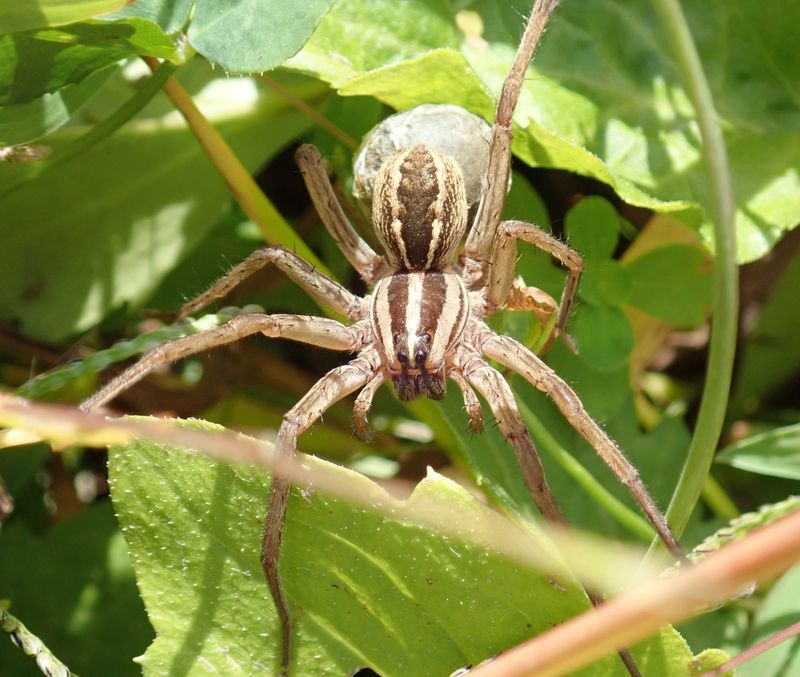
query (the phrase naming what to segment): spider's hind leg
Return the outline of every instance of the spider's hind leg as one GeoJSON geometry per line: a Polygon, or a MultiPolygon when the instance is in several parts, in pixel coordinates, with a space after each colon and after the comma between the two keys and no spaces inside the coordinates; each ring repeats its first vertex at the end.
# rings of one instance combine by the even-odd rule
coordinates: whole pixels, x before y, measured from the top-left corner
{"type": "MultiPolygon", "coordinates": [[[[525,485],[545,520],[559,527],[570,527],[567,519],[549,487],[540,458],[529,432],[522,419],[510,387],[502,375],[479,358],[470,361],[469,366],[465,373],[466,380],[479,391],[490,405],[499,428],[514,451],[525,485]]],[[[628,648],[618,649],[618,654],[631,677],[642,677],[628,648]]],[[[601,595],[590,589],[585,589],[586,595],[593,606],[597,607],[604,601],[601,595]]]]}
{"type": "Polygon", "coordinates": [[[513,338],[494,334],[482,341],[482,353],[519,374],[536,388],[550,397],[567,420],[585,439],[625,486],[650,521],[658,535],[672,555],[679,561],[685,561],[685,556],[666,520],[648,491],[637,470],[618,446],[594,420],[585,409],[580,399],[571,387],[540,359],[513,338]]]}

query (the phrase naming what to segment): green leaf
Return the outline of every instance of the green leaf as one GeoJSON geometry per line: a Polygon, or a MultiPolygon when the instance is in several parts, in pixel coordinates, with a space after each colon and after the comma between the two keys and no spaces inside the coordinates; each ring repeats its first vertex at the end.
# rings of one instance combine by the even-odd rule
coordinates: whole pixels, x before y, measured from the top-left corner
{"type": "Polygon", "coordinates": [[[594,306],[618,306],[628,300],[632,285],[631,277],[628,271],[618,262],[614,260],[590,260],[586,262],[579,290],[579,297],[585,302],[594,306]]]}
{"type": "Polygon", "coordinates": [[[736,417],[751,414],[768,394],[784,385],[800,367],[800,306],[797,302],[797,291],[800,287],[800,256],[795,255],[777,282],[758,319],[746,339],[735,379],[735,388],[731,406],[731,416],[736,417]]]}
{"type": "MultiPolygon", "coordinates": [[[[0,550],[0,597],[9,597],[13,602],[12,610],[45,641],[49,649],[78,674],[136,675],[140,672],[132,661],[144,648],[153,635],[139,598],[125,542],[117,528],[110,501],[84,508],[78,514],[50,528],[43,534],[34,533],[23,519],[15,515],[4,525],[0,550]]],[[[0,664],[8,674],[38,674],[31,665],[30,672],[23,672],[30,660],[7,640],[0,643],[0,664]]]]}
{"type": "Polygon", "coordinates": [[[297,3],[289,3],[279,0],[200,0],[196,5],[188,33],[189,42],[199,53],[229,72],[258,72],[273,69],[298,52],[331,6],[333,0],[307,0],[297,3]]]}
{"type": "Polygon", "coordinates": [[[629,320],[623,311],[619,307],[603,305],[584,305],[575,315],[570,326],[570,332],[576,343],[581,359],[594,368],[603,371],[611,371],[624,365],[633,348],[634,342],[634,332],[629,320]]]}
{"type": "Polygon", "coordinates": [[[712,271],[704,252],[693,246],[676,244],[656,248],[627,262],[624,267],[630,275],[631,287],[628,303],[666,322],[683,327],[698,326],[706,317],[711,304],[711,281],[712,271]]]}
{"type": "Polygon", "coordinates": [[[796,424],[774,429],[768,432],[755,435],[730,445],[716,456],[716,461],[750,472],[777,477],[800,480],[800,424],[796,424]]]}
{"type": "Polygon", "coordinates": [[[166,33],[176,33],[184,28],[196,0],[137,0],[119,11],[103,18],[110,20],[122,19],[132,17],[138,17],[150,20],[158,25],[166,33]]]}
{"type": "MultiPolygon", "coordinates": [[[[514,150],[525,162],[570,170],[608,183],[629,204],[670,212],[700,230],[709,244],[708,194],[695,115],[672,56],[664,50],[659,22],[645,0],[616,1],[588,6],[566,3],[557,10],[525,83],[516,115],[514,150]]],[[[800,6],[779,10],[740,0],[723,3],[693,3],[686,7],[726,130],[737,198],[738,256],[743,262],[760,257],[771,248],[783,232],[800,221],[800,120],[794,85],[800,78],[800,60],[784,27],[800,22],[800,6]]],[[[448,10],[435,0],[417,4],[400,14],[391,0],[339,0],[301,53],[287,64],[329,81],[344,94],[374,95],[397,109],[439,100],[462,105],[490,120],[495,96],[510,64],[522,21],[517,18],[517,31],[498,30],[494,2],[477,5],[492,25],[485,42],[475,38],[462,41],[447,17],[448,10]]],[[[527,3],[517,3],[520,13],[528,11],[527,3]]]]}
{"type": "Polygon", "coordinates": [[[59,27],[0,36],[0,105],[27,103],[67,85],[77,83],[97,71],[130,56],[144,55],[178,61],[181,57],[172,40],[150,21],[133,18],[118,22],[88,21],[59,27]]]}
{"type": "MultiPolygon", "coordinates": [[[[7,226],[0,256],[0,316],[16,325],[29,336],[58,340],[96,324],[111,310],[125,303],[140,304],[155,290],[160,282],[222,216],[230,204],[230,192],[185,124],[164,102],[155,102],[117,133],[72,162],[60,166],[0,199],[0,208],[7,226]],[[88,190],[90,199],[75,199],[88,190]]],[[[184,75],[200,106],[217,126],[248,169],[256,168],[309,125],[309,121],[288,111],[288,104],[276,94],[258,89],[251,78],[216,80],[204,63],[198,59],[184,75]]],[[[320,85],[293,77],[287,82],[299,96],[311,97],[320,93],[320,85]]],[[[116,83],[118,100],[127,100],[135,82],[116,83]]],[[[54,146],[75,130],[71,127],[51,137],[54,146]]],[[[5,170],[11,174],[16,167],[0,167],[0,182],[5,170]]]]}
{"type": "Polygon", "coordinates": [[[604,198],[597,196],[592,196],[580,200],[567,214],[565,218],[565,230],[570,246],[577,250],[586,259],[602,260],[611,258],[617,245],[620,229],[620,217],[613,205],[604,198]]]}
{"type": "MultiPolygon", "coordinates": [[[[781,577],[771,588],[755,615],[748,643],[752,645],[757,642],[766,639],[793,622],[800,616],[800,567],[796,566],[781,577]]],[[[797,638],[795,637],[778,645],[748,661],[745,665],[737,668],[737,675],[744,677],[786,677],[800,672],[800,653],[797,649],[797,638]]]]}
{"type": "Polygon", "coordinates": [[[74,113],[98,90],[111,74],[114,66],[96,71],[76,84],[67,85],[50,94],[45,94],[26,103],[16,105],[0,106],[0,146],[19,144],[37,139],[54,131],[68,122],[74,113]]]}
{"type": "Polygon", "coordinates": [[[65,24],[74,22],[116,10],[127,4],[131,0],[0,0],[0,34],[9,33],[65,24]]]}
{"type": "MultiPolygon", "coordinates": [[[[585,597],[569,580],[559,577],[559,584],[502,554],[443,535],[415,523],[406,507],[452,515],[465,534],[487,509],[454,483],[432,474],[419,485],[407,504],[397,500],[391,513],[384,514],[315,492],[292,491],[280,567],[289,602],[296,614],[295,673],[304,675],[349,674],[356,668],[368,666],[383,675],[446,674],[465,664],[475,663],[588,607],[585,597]]],[[[158,637],[142,659],[145,676],[177,671],[200,675],[219,673],[248,675],[277,669],[279,630],[259,560],[261,529],[268,486],[266,475],[257,470],[231,466],[146,443],[111,450],[112,493],[137,572],[137,580],[158,637]]],[[[641,668],[651,674],[683,675],[691,655],[680,637],[670,629],[632,649],[641,668]]],[[[389,500],[384,491],[359,474],[308,457],[305,461],[337,476],[338,485],[366,497],[380,494],[381,503],[389,500]]],[[[625,675],[617,656],[609,656],[576,675],[625,675]]]]}

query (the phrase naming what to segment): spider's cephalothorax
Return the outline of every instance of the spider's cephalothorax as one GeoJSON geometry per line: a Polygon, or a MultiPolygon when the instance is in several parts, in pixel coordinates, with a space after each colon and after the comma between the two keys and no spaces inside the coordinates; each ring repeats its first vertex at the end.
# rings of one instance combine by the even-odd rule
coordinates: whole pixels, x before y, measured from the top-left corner
{"type": "Polygon", "coordinates": [[[373,331],[397,396],[404,401],[423,396],[441,400],[445,391],[445,354],[461,335],[468,312],[468,296],[459,275],[445,270],[465,232],[468,211],[461,169],[451,158],[419,145],[393,153],[383,164],[376,178],[373,205],[373,219],[376,231],[396,272],[378,282],[373,293],[370,316],[373,331]]]}
{"type": "Polygon", "coordinates": [[[465,287],[456,273],[437,271],[406,271],[396,273],[378,282],[373,295],[370,315],[373,331],[385,358],[386,367],[397,396],[404,401],[423,396],[441,400],[445,391],[445,358],[447,350],[458,340],[464,328],[468,311],[468,298],[465,287]]]}

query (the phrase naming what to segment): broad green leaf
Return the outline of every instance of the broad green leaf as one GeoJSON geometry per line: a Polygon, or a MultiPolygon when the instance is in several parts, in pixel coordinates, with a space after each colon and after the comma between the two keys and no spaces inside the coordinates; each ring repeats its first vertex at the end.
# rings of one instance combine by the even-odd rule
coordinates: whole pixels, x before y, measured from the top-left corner
{"type": "Polygon", "coordinates": [[[683,327],[693,327],[703,322],[711,305],[711,267],[704,252],[690,245],[669,245],[652,250],[627,262],[623,267],[630,275],[631,287],[628,303],[666,322],[683,327]]]}
{"type": "Polygon", "coordinates": [[[632,286],[632,281],[628,270],[617,261],[609,259],[599,261],[590,259],[586,262],[579,289],[579,297],[585,302],[593,306],[607,305],[616,307],[628,301],[632,286]]]}
{"type": "Polygon", "coordinates": [[[585,259],[592,259],[599,260],[610,259],[613,255],[619,238],[620,224],[620,216],[612,204],[600,196],[592,196],[580,200],[567,214],[565,218],[565,230],[570,246],[577,250],[585,259]]]}
{"type": "Polygon", "coordinates": [[[101,14],[112,12],[128,4],[129,0],[0,0],[0,34],[9,33],[65,24],[83,20],[101,14]]]}
{"type": "Polygon", "coordinates": [[[67,122],[72,116],[103,84],[112,72],[113,67],[96,71],[78,83],[67,85],[50,94],[45,94],[26,103],[16,105],[0,106],[0,146],[19,144],[37,139],[56,130],[67,122]]]}
{"type": "Polygon", "coordinates": [[[634,344],[634,334],[630,321],[619,307],[606,305],[585,305],[575,314],[570,326],[570,332],[576,343],[581,359],[597,370],[608,371],[620,368],[626,363],[634,344]]]}
{"type": "Polygon", "coordinates": [[[774,429],[770,431],[752,436],[731,445],[715,456],[716,461],[747,471],[769,476],[800,480],[800,424],[796,424],[774,429]]]}
{"type": "Polygon", "coordinates": [[[200,0],[196,5],[188,33],[189,42],[199,53],[229,72],[258,72],[273,69],[298,52],[331,6],[333,0],[307,0],[297,3],[288,3],[281,0],[200,0]]]}
{"type": "Polygon", "coordinates": [[[136,18],[116,22],[88,21],[59,27],[0,36],[0,105],[27,103],[67,85],[77,83],[98,70],[131,56],[145,55],[177,61],[181,58],[175,44],[152,22],[136,18]]]}
{"type": "MultiPolygon", "coordinates": [[[[748,643],[750,645],[767,638],[796,621],[800,615],[800,567],[796,566],[781,577],[772,587],[767,594],[762,605],[756,611],[748,643]]],[[[786,677],[800,672],[800,653],[797,649],[798,639],[794,637],[753,658],[738,668],[736,673],[740,677],[786,677]]]]}
{"type": "MultiPolygon", "coordinates": [[[[433,474],[421,483],[407,503],[395,500],[392,512],[384,514],[315,492],[292,491],[280,566],[287,594],[297,620],[295,672],[302,675],[349,674],[358,667],[370,667],[381,675],[442,674],[481,660],[588,607],[587,600],[566,576],[554,580],[500,554],[417,525],[405,506],[451,515],[460,533],[468,534],[477,516],[488,510],[457,485],[433,474]]],[[[248,675],[277,669],[279,630],[259,560],[261,528],[269,482],[261,471],[217,463],[200,456],[140,443],[111,451],[112,493],[137,573],[137,578],[157,639],[142,658],[145,676],[178,671],[199,675],[220,673],[248,675]]],[[[645,673],[686,676],[691,655],[683,640],[669,628],[632,650],[645,673]]],[[[391,500],[378,486],[356,473],[310,458],[305,460],[337,476],[339,485],[362,495],[391,500]]],[[[609,656],[578,674],[601,676],[626,674],[617,656],[609,656]]],[[[531,534],[532,547],[548,547],[531,534]]]]}
{"type": "Polygon", "coordinates": [[[747,337],[742,353],[735,381],[735,388],[731,406],[732,416],[747,416],[757,409],[764,397],[787,382],[800,366],[800,306],[797,302],[797,293],[800,288],[800,257],[796,254],[777,282],[757,321],[747,337]]]}
{"type": "Polygon", "coordinates": [[[117,12],[104,18],[110,20],[137,17],[147,19],[157,24],[166,33],[176,33],[184,27],[196,0],[138,0],[117,12]]]}
{"type": "MultiPolygon", "coordinates": [[[[526,162],[566,169],[607,182],[628,203],[672,213],[700,230],[709,244],[708,193],[695,116],[672,54],[665,52],[661,26],[648,2],[616,2],[598,4],[566,3],[557,10],[524,86],[516,116],[514,151],[526,162]]],[[[691,3],[686,8],[726,131],[736,192],[739,259],[746,262],[767,253],[782,233],[800,221],[800,120],[793,83],[800,81],[800,60],[784,27],[800,21],[800,6],[775,8],[740,0],[721,4],[691,3]]],[[[474,37],[462,41],[447,20],[447,10],[434,0],[417,4],[406,14],[396,12],[396,3],[384,1],[341,0],[323,21],[303,51],[288,64],[329,81],[343,94],[374,95],[395,108],[407,108],[429,100],[460,104],[490,119],[493,111],[492,95],[498,93],[523,23],[517,14],[516,30],[499,31],[493,2],[476,6],[493,24],[484,42],[474,37]],[[426,54],[426,49],[448,47],[426,54]]],[[[527,3],[515,3],[521,14],[527,11],[527,3]]]]}
{"type": "MultiPolygon", "coordinates": [[[[110,501],[84,508],[78,514],[50,527],[43,533],[35,532],[21,515],[13,515],[4,525],[0,539],[0,597],[13,600],[12,612],[18,614],[32,630],[45,641],[49,649],[79,675],[109,674],[134,676],[140,672],[132,660],[142,652],[153,635],[139,597],[125,542],[117,527],[110,501]]],[[[30,659],[5,639],[0,644],[0,662],[4,674],[23,675],[38,675],[30,659]]]]}
{"type": "MultiPolygon", "coordinates": [[[[0,251],[0,315],[28,335],[56,341],[95,324],[113,308],[143,302],[156,288],[164,276],[189,252],[226,211],[230,202],[230,192],[179,115],[164,101],[155,101],[137,118],[85,155],[30,182],[0,200],[0,211],[4,214],[3,247],[0,251]],[[89,190],[87,199],[75,199],[89,190]]],[[[199,106],[218,127],[248,169],[257,167],[308,126],[308,120],[288,112],[286,101],[274,94],[260,90],[250,78],[215,80],[199,60],[186,76],[199,106]]],[[[320,93],[320,85],[292,78],[295,93],[309,98],[320,93]]],[[[75,130],[71,126],[50,137],[55,147],[75,130]]],[[[128,82],[116,101],[128,99],[134,83],[128,82]]],[[[0,182],[4,171],[12,172],[14,167],[0,167],[0,182]]]]}

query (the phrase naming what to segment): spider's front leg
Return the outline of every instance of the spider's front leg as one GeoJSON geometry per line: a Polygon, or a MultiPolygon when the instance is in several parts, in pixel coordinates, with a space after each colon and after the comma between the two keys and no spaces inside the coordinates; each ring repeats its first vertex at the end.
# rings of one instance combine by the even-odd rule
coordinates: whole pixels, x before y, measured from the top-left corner
{"type": "Polygon", "coordinates": [[[537,356],[511,337],[494,334],[487,326],[486,334],[480,341],[482,354],[520,374],[535,387],[549,396],[569,422],[586,440],[626,487],[648,518],[659,536],[673,556],[680,561],[686,559],[683,551],[635,468],[617,445],[594,420],[588,413],[574,390],[537,356]]]}
{"type": "Polygon", "coordinates": [[[225,296],[246,279],[268,265],[274,265],[319,303],[351,319],[359,319],[361,314],[361,299],[339,284],[321,273],[301,257],[282,246],[268,246],[256,250],[234,267],[205,291],[184,305],[173,316],[177,318],[182,318],[192,314],[216,300],[225,296]]]}
{"type": "Polygon", "coordinates": [[[497,104],[491,139],[484,194],[479,210],[464,249],[464,254],[475,261],[487,261],[501,216],[507,192],[511,166],[512,118],[530,60],[547,24],[550,15],[558,4],[558,0],[538,0],[534,6],[510,70],[505,80],[497,104]]]}
{"type": "Polygon", "coordinates": [[[513,449],[526,487],[543,516],[549,522],[563,526],[568,524],[561,509],[552,493],[548,484],[540,458],[532,439],[520,415],[514,396],[508,383],[500,373],[488,365],[477,353],[461,359],[456,371],[449,375],[453,377],[458,373],[462,374],[467,383],[461,380],[461,376],[455,380],[465,394],[471,391],[466,383],[475,388],[484,398],[489,405],[500,430],[513,449]]]}
{"type": "Polygon", "coordinates": [[[581,256],[568,246],[535,225],[513,220],[502,222],[498,229],[491,257],[490,274],[486,296],[493,306],[498,307],[504,306],[510,309],[526,309],[526,294],[524,290],[514,286],[517,257],[517,240],[523,240],[543,250],[552,256],[567,269],[568,273],[559,303],[554,336],[563,335],[574,301],[584,264],[581,256]]]}
{"type": "MultiPolygon", "coordinates": [[[[365,351],[349,363],[331,370],[316,383],[308,392],[284,417],[277,436],[275,447],[278,458],[293,456],[297,450],[297,440],[300,434],[309,428],[329,407],[342,398],[375,380],[379,365],[377,357],[369,351],[365,351]]],[[[278,613],[281,625],[282,639],[281,669],[283,675],[287,671],[291,655],[292,618],[279,573],[279,558],[287,504],[291,483],[290,479],[275,471],[272,478],[262,543],[261,560],[278,613]]]]}

